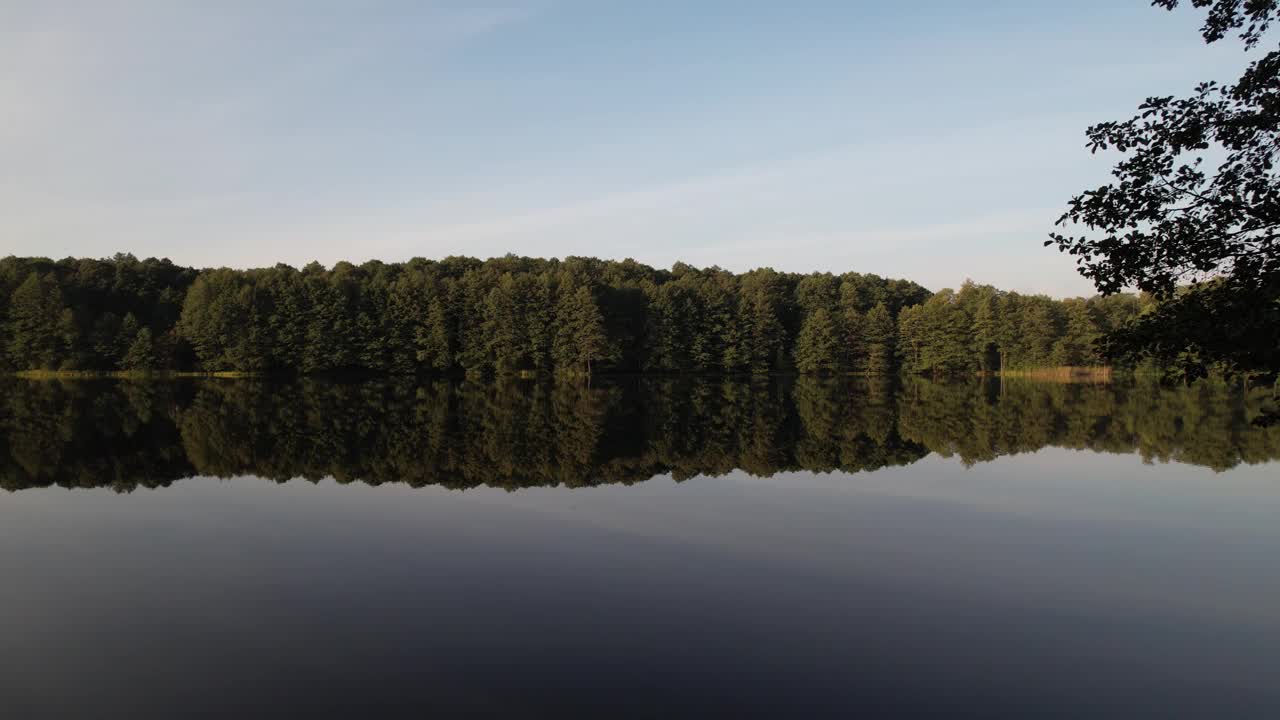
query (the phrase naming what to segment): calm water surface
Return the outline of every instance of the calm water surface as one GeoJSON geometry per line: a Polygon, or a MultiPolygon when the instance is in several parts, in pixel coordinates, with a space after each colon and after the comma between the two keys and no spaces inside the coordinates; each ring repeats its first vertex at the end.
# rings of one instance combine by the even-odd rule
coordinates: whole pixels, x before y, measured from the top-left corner
{"type": "Polygon", "coordinates": [[[1181,717],[1278,717],[1280,706],[1280,429],[1252,425],[1267,396],[1219,387],[910,384],[900,389],[802,380],[774,383],[630,381],[594,385],[292,382],[0,383],[0,584],[0,701],[8,717],[154,717],[292,715],[708,716],[1181,717]]]}

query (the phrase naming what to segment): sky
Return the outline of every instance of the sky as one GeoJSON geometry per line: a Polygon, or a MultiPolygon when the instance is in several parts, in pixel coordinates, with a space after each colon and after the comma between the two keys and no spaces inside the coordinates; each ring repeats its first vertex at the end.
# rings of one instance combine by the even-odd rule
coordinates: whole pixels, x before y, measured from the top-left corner
{"type": "Polygon", "coordinates": [[[1115,156],[1088,154],[1083,131],[1093,122],[1124,119],[1149,95],[1186,94],[1201,80],[1234,78],[1250,59],[1238,43],[1203,44],[1198,10],[1155,10],[1144,0],[843,1],[667,0],[511,0],[502,4],[332,0],[0,0],[0,254],[105,257],[121,251],[201,267],[406,260],[454,255],[630,258],[662,268],[678,261],[739,271],[766,266],[785,271],[853,271],[912,279],[934,290],[970,279],[1014,290],[1063,296],[1093,293],[1069,257],[1042,245],[1072,194],[1105,182],[1115,156]]]}

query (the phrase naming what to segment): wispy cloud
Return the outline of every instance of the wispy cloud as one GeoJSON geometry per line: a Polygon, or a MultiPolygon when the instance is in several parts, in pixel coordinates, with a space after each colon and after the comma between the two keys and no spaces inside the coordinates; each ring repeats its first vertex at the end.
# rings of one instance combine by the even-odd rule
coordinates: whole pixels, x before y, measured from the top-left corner
{"type": "Polygon", "coordinates": [[[776,234],[757,238],[747,246],[752,248],[785,247],[796,249],[811,247],[849,247],[878,248],[895,251],[921,247],[932,247],[941,241],[1024,232],[1037,227],[1048,227],[1060,208],[1033,208],[982,213],[958,219],[919,224],[891,225],[869,228],[852,228],[831,232],[804,235],[776,234]]]}
{"type": "Polygon", "coordinates": [[[24,227],[67,227],[67,214],[83,216],[75,225],[93,225],[92,217],[134,217],[133,226],[150,216],[170,214],[180,206],[196,208],[230,202],[229,212],[245,213],[234,205],[257,195],[289,193],[288,180],[265,192],[259,178],[288,176],[290,168],[330,153],[358,154],[350,139],[336,135],[379,107],[369,88],[411,70],[419,83],[466,45],[535,17],[532,7],[438,7],[423,3],[361,4],[302,2],[205,4],[139,0],[97,4],[45,0],[0,4],[0,152],[7,170],[0,178],[0,232],[11,234],[24,227]]]}

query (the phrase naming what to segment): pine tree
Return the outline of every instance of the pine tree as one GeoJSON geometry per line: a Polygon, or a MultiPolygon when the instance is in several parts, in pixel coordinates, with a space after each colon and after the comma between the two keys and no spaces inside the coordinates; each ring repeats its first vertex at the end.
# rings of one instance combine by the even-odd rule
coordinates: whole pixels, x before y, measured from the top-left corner
{"type": "Polygon", "coordinates": [[[745,363],[753,374],[766,374],[776,369],[775,362],[785,341],[785,332],[774,306],[766,292],[758,292],[746,306],[746,315],[742,324],[746,327],[743,336],[745,363]]]}
{"type": "Polygon", "coordinates": [[[278,266],[274,279],[275,283],[273,308],[266,321],[272,340],[273,367],[300,371],[306,348],[308,311],[309,307],[306,282],[301,273],[287,266],[278,266]]]}
{"type": "Polygon", "coordinates": [[[700,318],[700,333],[709,339],[705,370],[713,372],[736,372],[742,363],[738,353],[741,347],[738,322],[738,295],[736,278],[727,272],[718,271],[703,281],[705,309],[700,318]]]}
{"type": "Polygon", "coordinates": [[[82,369],[87,358],[87,349],[81,338],[82,334],[74,311],[70,307],[65,307],[60,314],[57,327],[58,337],[58,345],[61,356],[60,366],[67,369],[82,369]]]}
{"type": "Polygon", "coordinates": [[[119,328],[119,335],[116,341],[119,356],[122,358],[132,344],[140,329],[139,324],[134,314],[130,312],[126,314],[119,328]]]}
{"type": "MultiPolygon", "coordinates": [[[[179,321],[179,330],[192,346],[203,368],[210,371],[243,369],[250,311],[246,301],[247,281],[232,270],[216,270],[201,275],[188,292],[179,321]]],[[[122,337],[128,333],[128,317],[126,316],[122,337]]],[[[131,335],[126,342],[133,343],[131,335]]]]}
{"type": "Polygon", "coordinates": [[[551,349],[554,341],[555,327],[555,306],[552,279],[548,273],[535,278],[530,278],[523,286],[521,296],[525,346],[522,351],[533,370],[544,371],[550,368],[551,361],[551,349]]]}
{"type": "Polygon", "coordinates": [[[128,370],[151,370],[159,367],[158,357],[151,330],[144,327],[139,331],[120,362],[121,369],[128,370]]]}
{"type": "Polygon", "coordinates": [[[674,282],[669,282],[661,285],[650,285],[645,288],[649,303],[646,315],[645,332],[646,355],[644,365],[645,370],[661,372],[677,372],[689,370],[691,366],[687,337],[690,328],[686,324],[688,293],[685,287],[674,282]]]}
{"type": "Polygon", "coordinates": [[[972,328],[973,347],[972,351],[977,358],[980,369],[984,371],[1003,370],[1004,349],[998,343],[998,325],[994,306],[995,300],[992,298],[979,303],[974,312],[972,328]],[[1000,356],[996,368],[990,367],[990,361],[989,356],[993,350],[1000,356]]]}
{"type": "Polygon", "coordinates": [[[905,309],[900,313],[899,332],[901,342],[906,351],[907,371],[914,373],[927,373],[935,376],[958,375],[974,367],[972,320],[959,299],[959,295],[949,289],[938,292],[924,304],[905,309]]]}
{"type": "Polygon", "coordinates": [[[386,310],[382,318],[383,332],[386,336],[385,347],[387,367],[390,372],[398,374],[410,374],[418,369],[417,349],[414,343],[416,320],[419,309],[418,287],[413,285],[408,276],[401,276],[393,285],[386,297],[386,310]]]}
{"type": "Polygon", "coordinates": [[[821,374],[839,372],[841,368],[840,356],[842,352],[841,334],[830,312],[824,307],[818,307],[804,322],[797,337],[794,352],[796,367],[800,372],[808,374],[821,374]]]}
{"type": "Polygon", "coordinates": [[[9,325],[10,336],[8,346],[11,361],[18,369],[56,369],[63,359],[64,341],[63,335],[65,307],[62,294],[55,278],[52,274],[39,275],[32,273],[15,289],[10,298],[9,325]]]}
{"type": "Polygon", "coordinates": [[[1031,296],[1024,298],[1023,310],[1019,315],[1019,331],[1025,354],[1024,363],[1032,367],[1047,367],[1053,364],[1053,345],[1061,333],[1061,312],[1056,302],[1045,296],[1031,296]]]}
{"type": "Polygon", "coordinates": [[[1091,364],[1095,362],[1094,343],[1101,334],[1087,304],[1081,299],[1066,301],[1065,308],[1066,319],[1063,334],[1054,345],[1054,362],[1059,365],[1073,366],[1091,364]]]}
{"type": "Polygon", "coordinates": [[[99,367],[115,367],[127,349],[127,345],[122,349],[120,345],[122,322],[119,316],[113,312],[107,310],[95,320],[88,340],[89,346],[95,356],[95,364],[99,367]]]}
{"type": "Polygon", "coordinates": [[[796,304],[807,317],[820,308],[825,309],[830,313],[835,313],[838,308],[841,290],[839,281],[829,273],[814,273],[805,276],[797,283],[795,292],[796,304]]]}
{"type": "Polygon", "coordinates": [[[488,290],[482,277],[476,273],[464,275],[453,284],[449,297],[451,305],[450,313],[456,320],[457,335],[454,356],[456,362],[469,374],[485,373],[489,368],[488,363],[489,358],[484,328],[483,309],[488,290]]]}
{"type": "Polygon", "coordinates": [[[1020,316],[1024,308],[1023,298],[1017,293],[1011,292],[995,300],[995,341],[1000,353],[1000,370],[1003,371],[1024,366],[1026,354],[1025,343],[1020,328],[1020,316]]]}
{"type": "Polygon", "coordinates": [[[896,349],[895,344],[896,336],[893,319],[884,303],[880,301],[866,315],[864,324],[865,330],[867,362],[865,370],[868,375],[885,376],[893,374],[896,349]]]}
{"type": "Polygon", "coordinates": [[[610,358],[610,344],[605,329],[603,318],[589,287],[579,286],[574,290],[563,290],[556,314],[557,330],[552,352],[556,370],[563,372],[577,372],[588,374],[592,373],[592,362],[610,358]]]}
{"type": "Polygon", "coordinates": [[[525,346],[525,323],[518,306],[520,301],[515,281],[508,273],[488,294],[484,305],[483,336],[489,362],[499,375],[508,375],[520,370],[524,363],[523,351],[525,346]]]}
{"type": "Polygon", "coordinates": [[[425,367],[438,371],[447,371],[453,366],[453,359],[449,325],[444,304],[439,298],[433,298],[428,305],[426,317],[415,330],[416,359],[425,367]]]}
{"type": "Polygon", "coordinates": [[[924,351],[927,342],[924,318],[925,312],[923,304],[904,308],[898,313],[897,340],[897,350],[901,357],[903,369],[907,373],[920,373],[926,369],[924,351]]]}
{"type": "Polygon", "coordinates": [[[843,317],[843,347],[842,354],[844,367],[851,372],[864,372],[867,364],[866,350],[865,325],[865,317],[854,308],[844,310],[843,317]]]}

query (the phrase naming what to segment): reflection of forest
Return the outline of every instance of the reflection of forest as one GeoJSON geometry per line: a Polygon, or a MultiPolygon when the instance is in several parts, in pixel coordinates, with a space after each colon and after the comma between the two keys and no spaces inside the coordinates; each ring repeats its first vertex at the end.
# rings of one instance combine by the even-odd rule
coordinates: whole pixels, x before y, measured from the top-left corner
{"type": "Polygon", "coordinates": [[[184,477],[254,475],[277,480],[333,476],[341,482],[436,484],[456,489],[484,485],[512,488],[555,485],[572,487],[641,481],[670,472],[677,480],[740,469],[757,476],[792,470],[855,472],[912,463],[932,451],[970,463],[1051,446],[1140,454],[1144,459],[1190,463],[1218,469],[1280,459],[1280,427],[1260,428],[1251,423],[1269,396],[1205,382],[1188,388],[979,382],[946,385],[920,381],[895,389],[876,383],[799,378],[772,382],[640,379],[604,384],[514,382],[505,384],[232,380],[153,382],[77,381],[3,381],[0,392],[0,485],[9,490],[45,486],[136,488],[163,486],[184,477]]]}

